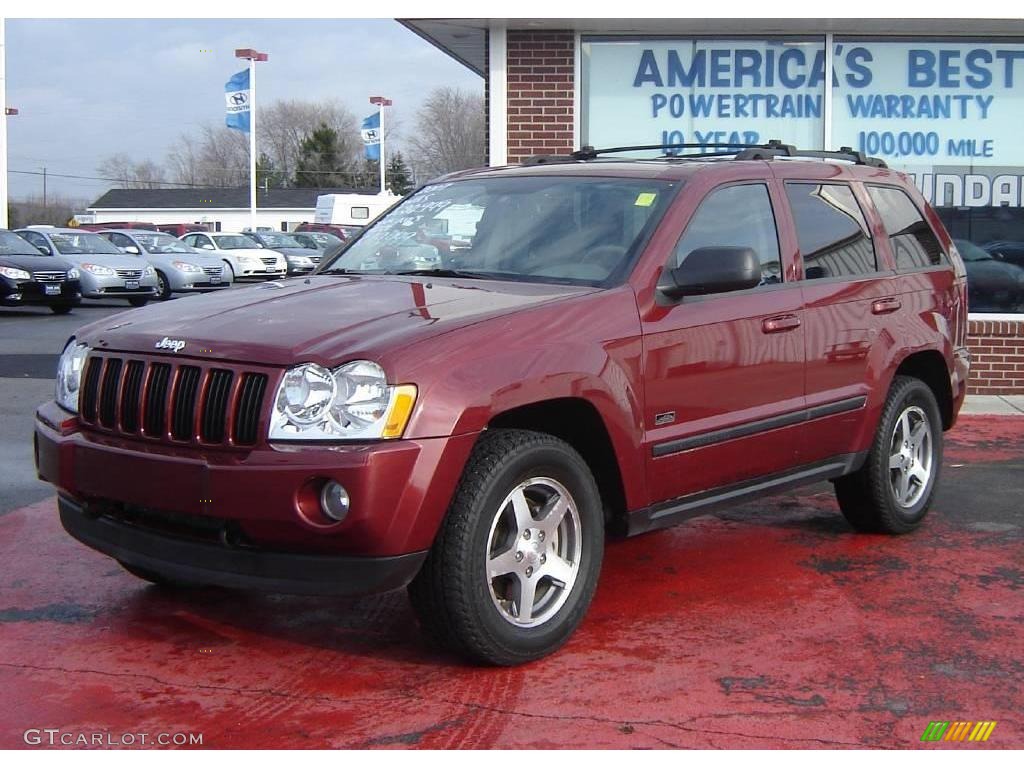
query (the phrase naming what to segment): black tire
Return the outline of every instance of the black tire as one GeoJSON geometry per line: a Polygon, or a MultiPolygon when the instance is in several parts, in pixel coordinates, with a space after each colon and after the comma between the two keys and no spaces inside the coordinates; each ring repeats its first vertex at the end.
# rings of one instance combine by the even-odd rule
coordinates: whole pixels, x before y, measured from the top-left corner
{"type": "Polygon", "coordinates": [[[232,265],[229,261],[225,260],[223,262],[227,269],[230,275],[232,283],[236,281],[236,276],[232,265]]]}
{"type": "Polygon", "coordinates": [[[122,568],[131,574],[143,580],[162,587],[173,588],[192,588],[199,585],[189,582],[175,579],[164,575],[158,572],[148,569],[128,564],[122,561],[118,561],[122,568]]]}
{"type": "Polygon", "coordinates": [[[64,315],[68,314],[72,311],[73,307],[72,305],[50,305],[50,309],[53,314],[58,315],[64,315]]]}
{"type": "MultiPolygon", "coordinates": [[[[518,430],[489,430],[480,438],[466,466],[443,525],[423,567],[409,587],[409,595],[423,629],[445,648],[476,661],[494,665],[520,664],[550,654],[566,642],[587,611],[599,578],[604,546],[604,520],[600,493],[589,467],[570,445],[548,434],[518,430]],[[551,479],[570,495],[577,517],[566,511],[563,525],[571,526],[578,521],[575,535],[560,526],[544,545],[543,533],[535,533],[532,543],[521,541],[520,528],[513,529],[507,551],[520,547],[533,547],[525,562],[545,563],[543,552],[555,553],[572,540],[580,542],[574,580],[569,588],[559,587],[539,564],[535,576],[539,607],[547,602],[549,615],[534,627],[515,624],[500,607],[494,584],[508,577],[514,587],[526,583],[519,576],[488,577],[487,564],[494,538],[512,510],[512,504],[502,505],[527,480],[551,479]]],[[[544,521],[533,517],[539,526],[544,521]]]]}
{"type": "Polygon", "coordinates": [[[132,298],[128,299],[129,304],[133,307],[142,307],[146,305],[149,301],[149,297],[144,298],[132,298]]]}
{"type": "Polygon", "coordinates": [[[163,272],[158,270],[156,273],[157,279],[157,292],[155,298],[162,301],[165,301],[171,298],[172,292],[169,286],[169,282],[163,272]]]}
{"type": "Polygon", "coordinates": [[[875,533],[902,534],[916,529],[929,511],[937,487],[942,460],[943,443],[942,422],[937,401],[931,389],[919,379],[898,375],[890,388],[869,454],[861,470],[833,481],[840,510],[857,531],[875,533]],[[893,484],[902,470],[890,468],[890,458],[893,454],[898,421],[909,408],[912,416],[927,420],[930,436],[925,452],[930,452],[928,477],[925,483],[915,481],[908,492],[920,494],[915,498],[908,498],[906,507],[897,500],[897,492],[893,484]]]}

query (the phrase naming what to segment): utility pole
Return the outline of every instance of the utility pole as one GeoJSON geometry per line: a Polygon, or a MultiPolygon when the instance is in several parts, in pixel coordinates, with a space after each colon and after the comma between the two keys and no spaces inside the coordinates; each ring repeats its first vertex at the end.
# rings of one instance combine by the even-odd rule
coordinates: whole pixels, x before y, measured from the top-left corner
{"type": "Polygon", "coordinates": [[[45,166],[42,169],[42,198],[44,210],[45,211],[47,207],[47,170],[45,166]]]}

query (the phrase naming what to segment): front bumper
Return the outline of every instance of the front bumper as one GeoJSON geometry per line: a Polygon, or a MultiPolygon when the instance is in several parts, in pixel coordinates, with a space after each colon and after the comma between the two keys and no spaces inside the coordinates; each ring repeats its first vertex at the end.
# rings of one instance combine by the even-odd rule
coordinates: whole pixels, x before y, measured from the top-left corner
{"type": "Polygon", "coordinates": [[[81,281],[82,296],[88,298],[127,297],[154,296],[157,289],[156,277],[142,277],[132,282],[138,282],[137,288],[128,288],[129,281],[118,276],[99,276],[83,271],[81,281]]]}
{"type": "Polygon", "coordinates": [[[223,587],[293,594],[352,596],[383,592],[403,587],[416,575],[426,557],[426,551],[397,556],[376,558],[266,551],[233,546],[227,543],[197,542],[158,533],[107,515],[93,513],[90,508],[62,495],[58,501],[61,523],[67,532],[86,545],[129,565],[154,571],[171,579],[223,587]]]}
{"type": "Polygon", "coordinates": [[[0,276],[0,304],[7,306],[23,306],[36,305],[40,306],[59,305],[78,305],[81,301],[81,295],[78,281],[66,280],[59,283],[53,282],[41,282],[33,280],[17,281],[0,276]],[[45,293],[48,286],[57,286],[59,293],[51,294],[45,293]]]}
{"type": "MultiPolygon", "coordinates": [[[[382,558],[420,553],[430,548],[477,435],[325,446],[297,445],[268,445],[245,449],[166,442],[83,430],[77,419],[51,401],[38,408],[35,429],[35,457],[39,477],[55,485],[67,502],[113,518],[129,516],[185,520],[190,531],[223,525],[244,548],[265,553],[382,558]],[[352,508],[343,522],[335,524],[319,514],[318,488],[329,479],[342,484],[349,493],[352,508]]],[[[230,571],[231,554],[225,567],[230,571]]]]}

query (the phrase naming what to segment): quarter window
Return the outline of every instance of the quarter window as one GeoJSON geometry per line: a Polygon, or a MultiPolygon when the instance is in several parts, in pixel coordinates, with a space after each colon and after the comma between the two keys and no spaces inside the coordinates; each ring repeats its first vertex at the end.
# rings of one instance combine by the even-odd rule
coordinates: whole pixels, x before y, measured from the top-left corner
{"type": "Polygon", "coordinates": [[[842,184],[786,183],[786,191],[796,227],[798,242],[803,261],[805,279],[809,280],[842,277],[854,277],[875,272],[877,268],[873,245],[863,213],[850,187],[842,184]]]}
{"type": "Polygon", "coordinates": [[[762,273],[761,285],[782,283],[782,272],[776,225],[767,188],[764,184],[748,184],[724,187],[714,190],[703,200],[687,226],[674,251],[673,266],[678,267],[690,253],[700,248],[719,246],[744,247],[753,249],[760,261],[762,273]]]}
{"type": "Polygon", "coordinates": [[[947,264],[948,259],[930,226],[925,222],[917,208],[905,192],[896,188],[869,186],[868,192],[883,222],[889,237],[897,270],[903,270],[947,264]]]}

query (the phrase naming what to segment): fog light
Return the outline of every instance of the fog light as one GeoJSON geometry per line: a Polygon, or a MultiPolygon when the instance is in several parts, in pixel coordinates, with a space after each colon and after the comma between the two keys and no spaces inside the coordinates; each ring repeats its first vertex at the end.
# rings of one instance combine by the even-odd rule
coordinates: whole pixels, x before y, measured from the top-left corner
{"type": "Polygon", "coordinates": [[[340,484],[334,481],[329,481],[323,486],[320,495],[321,510],[326,517],[339,522],[345,519],[349,511],[350,505],[350,498],[345,488],[340,484]]]}

